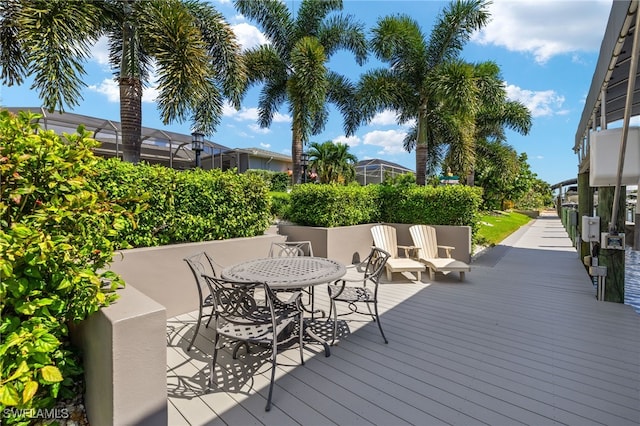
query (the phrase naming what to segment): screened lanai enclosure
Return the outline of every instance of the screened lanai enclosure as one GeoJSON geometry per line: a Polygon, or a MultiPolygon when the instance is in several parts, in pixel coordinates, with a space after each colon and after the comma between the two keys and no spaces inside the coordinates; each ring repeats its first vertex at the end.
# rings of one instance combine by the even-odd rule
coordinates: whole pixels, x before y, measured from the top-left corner
{"type": "Polygon", "coordinates": [[[412,170],[398,164],[379,159],[362,160],[356,164],[356,180],[362,185],[382,183],[386,177],[390,178],[407,173],[414,173],[412,170]]]}

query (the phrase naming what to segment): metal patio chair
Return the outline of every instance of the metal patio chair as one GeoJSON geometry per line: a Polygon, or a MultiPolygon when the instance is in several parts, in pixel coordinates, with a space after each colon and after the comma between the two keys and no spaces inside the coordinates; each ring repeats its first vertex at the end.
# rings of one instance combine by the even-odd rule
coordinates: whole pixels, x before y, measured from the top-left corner
{"type": "Polygon", "coordinates": [[[300,305],[301,292],[297,292],[292,294],[290,299],[285,302],[279,300],[266,283],[255,282],[251,283],[231,281],[209,276],[203,276],[212,289],[214,308],[215,312],[214,321],[216,332],[210,370],[209,386],[213,386],[214,373],[218,352],[221,347],[221,337],[229,338],[229,343],[233,343],[242,342],[249,344],[256,344],[270,349],[271,367],[271,375],[269,391],[265,411],[270,411],[276,370],[278,347],[286,342],[290,342],[297,333],[301,363],[304,364],[303,351],[303,320],[300,305]],[[266,300],[257,300],[253,297],[255,293],[263,293],[266,300]]]}
{"type": "Polygon", "coordinates": [[[203,277],[205,275],[218,276],[218,270],[221,270],[220,266],[216,263],[210,255],[205,252],[201,252],[183,259],[189,267],[194,277],[198,291],[199,301],[199,310],[197,322],[194,334],[188,346],[187,351],[191,350],[198,333],[203,318],[208,318],[205,328],[208,328],[213,316],[213,298],[211,291],[203,277]]]}
{"type": "MultiPolygon", "coordinates": [[[[310,241],[288,241],[286,242],[272,242],[269,251],[269,257],[290,257],[307,256],[314,257],[313,249],[310,241]]],[[[313,315],[317,312],[321,312],[324,317],[324,312],[320,311],[313,312],[314,300],[314,288],[312,285],[311,287],[297,288],[293,291],[301,291],[307,294],[309,303],[311,307],[311,311],[307,311],[313,315]]],[[[286,291],[292,291],[290,290],[277,290],[277,292],[286,291]]]]}
{"type": "Polygon", "coordinates": [[[385,343],[389,343],[382,328],[378,312],[378,289],[381,275],[390,256],[388,252],[377,247],[373,247],[369,255],[361,263],[348,267],[346,275],[327,287],[331,303],[329,317],[333,311],[334,330],[331,344],[335,344],[338,326],[337,317],[355,313],[367,314],[358,310],[358,305],[367,305],[368,313],[378,325],[381,334],[385,343]],[[344,302],[349,306],[349,312],[337,314],[336,302],[344,302]],[[373,305],[373,312],[370,306],[373,305]]]}

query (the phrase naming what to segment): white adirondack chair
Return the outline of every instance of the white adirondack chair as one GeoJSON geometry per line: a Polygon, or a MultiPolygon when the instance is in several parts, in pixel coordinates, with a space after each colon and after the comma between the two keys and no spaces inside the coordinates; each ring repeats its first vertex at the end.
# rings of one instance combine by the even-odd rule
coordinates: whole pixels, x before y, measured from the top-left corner
{"type": "Polygon", "coordinates": [[[470,271],[470,266],[464,262],[451,258],[451,252],[456,247],[437,245],[436,231],[434,227],[426,225],[412,225],[409,229],[417,253],[416,256],[418,260],[426,265],[429,270],[430,279],[434,281],[436,272],[441,272],[445,273],[454,272],[459,272],[461,281],[464,281],[465,273],[470,271]],[[439,257],[439,249],[444,249],[446,257],[439,257]]]}
{"type": "Polygon", "coordinates": [[[415,273],[418,281],[421,281],[421,272],[426,269],[424,264],[411,258],[410,253],[413,247],[409,246],[402,246],[397,244],[397,236],[396,229],[389,225],[374,225],[371,230],[375,246],[389,253],[391,256],[387,261],[386,265],[387,279],[392,282],[392,272],[411,272],[415,273]],[[404,257],[399,257],[399,248],[404,250],[404,257]]]}

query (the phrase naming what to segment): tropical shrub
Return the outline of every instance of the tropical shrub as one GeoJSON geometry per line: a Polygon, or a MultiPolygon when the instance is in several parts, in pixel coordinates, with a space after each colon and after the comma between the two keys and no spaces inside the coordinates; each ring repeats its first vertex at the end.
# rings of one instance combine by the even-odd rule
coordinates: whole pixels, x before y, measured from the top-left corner
{"type": "Polygon", "coordinates": [[[297,185],[291,193],[291,207],[289,219],[300,225],[329,227],[344,226],[376,222],[423,224],[471,226],[474,233],[477,226],[479,207],[482,201],[480,188],[469,187],[460,185],[451,186],[429,187],[413,185],[398,185],[382,184],[363,187],[356,185],[345,186],[333,185],[297,185]]]}
{"type": "Polygon", "coordinates": [[[346,226],[378,221],[379,210],[378,189],[375,185],[363,187],[356,184],[347,186],[332,184],[322,185],[305,184],[295,186],[291,193],[291,206],[289,214],[289,220],[301,225],[329,227],[346,226]]]}
{"type": "Polygon", "coordinates": [[[96,182],[109,198],[121,206],[136,220],[120,232],[122,244],[141,247],[261,235],[270,225],[270,199],[264,180],[256,174],[238,175],[235,170],[223,171],[216,169],[205,171],[200,169],[179,171],[156,165],[125,163],[114,158],[100,164],[96,182]]]}
{"type": "Polygon", "coordinates": [[[254,169],[250,169],[245,172],[245,174],[250,175],[256,175],[263,179],[265,183],[268,187],[270,191],[277,192],[285,192],[290,185],[291,181],[291,177],[285,172],[281,172],[266,170],[254,169]]]}
{"type": "Polygon", "coordinates": [[[0,110],[0,336],[0,409],[7,424],[28,424],[30,420],[21,415],[32,409],[50,408],[57,399],[74,396],[76,377],[82,373],[78,355],[70,343],[68,326],[85,318],[116,299],[115,289],[125,283],[112,272],[102,272],[112,260],[117,229],[122,229],[126,222],[120,207],[105,200],[93,183],[91,177],[101,159],[94,157],[91,148],[98,145],[81,126],[74,135],[57,136],[53,131],[43,130],[36,124],[37,114],[23,113],[15,116],[0,110]]]}
{"type": "Polygon", "coordinates": [[[273,218],[288,219],[291,200],[290,194],[285,192],[270,192],[271,200],[271,214],[273,218]]]}

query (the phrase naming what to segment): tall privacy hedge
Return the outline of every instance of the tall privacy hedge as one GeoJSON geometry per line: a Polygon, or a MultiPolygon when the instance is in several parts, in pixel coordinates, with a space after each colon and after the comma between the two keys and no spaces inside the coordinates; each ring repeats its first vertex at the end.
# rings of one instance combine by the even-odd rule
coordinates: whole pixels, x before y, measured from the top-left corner
{"type": "Polygon", "coordinates": [[[291,194],[291,201],[289,219],[297,224],[311,226],[335,227],[376,222],[470,226],[475,230],[477,222],[478,211],[482,200],[480,188],[468,187],[461,185],[442,187],[396,186],[389,185],[349,186],[307,184],[295,186],[291,194]]]}
{"type": "Polygon", "coordinates": [[[108,197],[124,207],[134,217],[134,225],[130,225],[122,234],[123,241],[135,247],[139,247],[253,236],[263,234],[270,224],[270,199],[267,186],[262,178],[256,174],[238,175],[235,171],[207,170],[195,170],[179,171],[160,166],[141,164],[135,165],[111,159],[100,164],[100,172],[95,182],[107,193],[108,197]]]}
{"type": "Polygon", "coordinates": [[[328,227],[344,226],[375,222],[379,220],[379,210],[378,189],[374,186],[368,186],[364,187],[357,185],[344,186],[340,185],[326,185],[304,184],[295,186],[291,193],[291,202],[288,219],[300,225],[328,227]]]}

